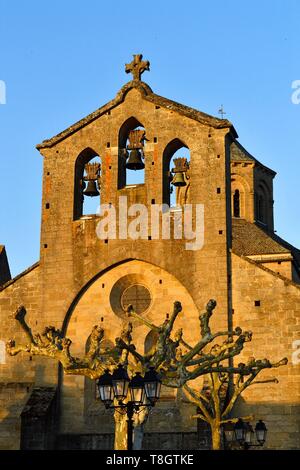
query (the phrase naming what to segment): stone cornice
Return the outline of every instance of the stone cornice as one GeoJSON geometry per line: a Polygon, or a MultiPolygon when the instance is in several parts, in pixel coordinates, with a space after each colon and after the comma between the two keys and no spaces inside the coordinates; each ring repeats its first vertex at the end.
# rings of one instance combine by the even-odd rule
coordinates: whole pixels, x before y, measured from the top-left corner
{"type": "Polygon", "coordinates": [[[160,96],[153,93],[152,89],[145,83],[137,80],[132,80],[123,86],[114,99],[79,121],[69,127],[60,133],[53,137],[44,141],[36,146],[37,149],[50,148],[67,137],[81,129],[123,102],[128,92],[133,89],[139,90],[144,99],[154,104],[178,113],[191,119],[199,122],[205,125],[218,129],[224,129],[229,128],[234,138],[236,138],[237,134],[231,122],[226,119],[221,119],[214,117],[190,107],[184,105],[160,96]]]}

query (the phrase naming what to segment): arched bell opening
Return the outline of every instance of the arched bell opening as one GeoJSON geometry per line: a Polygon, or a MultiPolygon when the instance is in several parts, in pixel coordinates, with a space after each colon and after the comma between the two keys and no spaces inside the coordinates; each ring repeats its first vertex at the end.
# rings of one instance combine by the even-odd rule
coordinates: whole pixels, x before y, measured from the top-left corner
{"type": "Polygon", "coordinates": [[[127,186],[131,185],[144,184],[145,180],[144,146],[146,132],[144,126],[135,117],[131,117],[124,122],[120,129],[119,134],[118,172],[118,189],[121,189],[127,186]]]}
{"type": "Polygon", "coordinates": [[[240,197],[240,190],[238,189],[236,189],[233,194],[233,217],[238,218],[242,217],[241,216],[240,197]]]}
{"type": "Polygon", "coordinates": [[[179,139],[176,138],[168,144],[163,153],[163,203],[167,204],[171,207],[180,206],[183,204],[188,202],[188,198],[190,183],[190,177],[189,173],[190,167],[190,151],[186,144],[179,139]]]}
{"type": "Polygon", "coordinates": [[[234,173],[231,178],[231,212],[233,218],[249,218],[250,216],[249,212],[249,208],[247,209],[249,202],[248,197],[249,199],[249,188],[247,183],[243,177],[234,173]]]}
{"type": "Polygon", "coordinates": [[[269,194],[268,190],[265,185],[262,183],[258,186],[255,196],[256,202],[256,220],[261,223],[267,226],[268,222],[268,212],[269,194]]]}
{"type": "Polygon", "coordinates": [[[88,148],[82,151],[76,160],[75,167],[74,196],[74,221],[85,215],[96,214],[98,208],[100,204],[101,178],[101,158],[93,149],[88,148]]]}

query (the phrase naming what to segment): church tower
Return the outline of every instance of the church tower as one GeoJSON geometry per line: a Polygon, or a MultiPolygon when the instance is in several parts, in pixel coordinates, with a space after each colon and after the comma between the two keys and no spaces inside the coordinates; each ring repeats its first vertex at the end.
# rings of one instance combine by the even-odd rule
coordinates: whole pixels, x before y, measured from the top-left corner
{"type": "MultiPolygon", "coordinates": [[[[104,322],[108,346],[124,323],[124,307],[130,303],[152,323],[161,324],[177,299],[184,306],[177,327],[183,327],[186,339],[195,342],[195,332],[199,330],[199,316],[210,297],[217,300],[217,309],[211,326],[223,331],[238,326],[255,329],[260,321],[266,322],[262,309],[271,307],[267,289],[269,279],[281,285],[277,289],[278,306],[289,287],[293,291],[291,313],[293,319],[299,316],[299,307],[295,307],[299,294],[299,251],[275,235],[273,217],[273,180],[275,173],[250,155],[237,140],[236,130],[228,120],[214,117],[155,94],[141,78],[142,73],[149,70],[149,62],[135,54],[132,62],[126,65],[126,72],[132,74],[132,80],[123,86],[114,99],[60,133],[36,146],[44,159],[40,261],[12,281],[5,277],[0,293],[0,316],[7,318],[1,339],[6,340],[13,336],[22,337],[21,331],[14,332],[13,312],[21,303],[27,307],[29,323],[39,331],[49,324],[61,329],[72,341],[72,355],[82,355],[86,349],[88,336],[94,325],[104,322]],[[247,278],[249,270],[262,269],[264,293],[260,294],[247,278]],[[105,231],[101,222],[108,213],[112,214],[105,231]],[[260,302],[262,317],[258,319],[258,307],[254,307],[254,302],[260,302]]],[[[6,358],[1,370],[4,381],[11,377],[20,391],[19,405],[20,411],[29,397],[46,390],[55,416],[53,431],[57,448],[82,448],[85,439],[90,439],[86,446],[106,447],[114,421],[97,399],[95,382],[78,376],[64,376],[56,363],[36,357],[29,361],[19,357],[6,358]],[[55,397],[48,392],[55,389],[55,397]]],[[[177,448],[175,433],[197,433],[197,422],[189,418],[195,411],[193,406],[181,403],[175,390],[165,388],[160,402],[148,421],[146,430],[149,434],[162,433],[157,442],[167,435],[166,448],[177,448]]],[[[145,326],[135,325],[133,342],[141,351],[149,348],[152,340],[145,326]]],[[[278,348],[292,348],[290,338],[278,348]]],[[[41,444],[32,444],[23,437],[23,448],[41,444]]],[[[258,352],[264,351],[262,343],[258,343],[258,352]]]]}

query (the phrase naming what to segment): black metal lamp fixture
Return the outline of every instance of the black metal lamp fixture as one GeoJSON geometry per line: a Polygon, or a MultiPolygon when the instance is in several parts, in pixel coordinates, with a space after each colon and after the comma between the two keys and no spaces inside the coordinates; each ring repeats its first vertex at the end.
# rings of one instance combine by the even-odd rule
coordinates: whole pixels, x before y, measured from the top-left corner
{"type": "Polygon", "coordinates": [[[108,408],[113,402],[114,396],[113,392],[112,375],[110,374],[108,369],[107,369],[104,374],[100,377],[97,384],[101,401],[103,402],[106,408],[108,408]]]}
{"type": "Polygon", "coordinates": [[[252,447],[259,447],[263,446],[266,440],[267,430],[265,423],[261,420],[258,421],[255,427],[255,433],[254,433],[253,428],[249,422],[244,422],[240,417],[234,425],[233,422],[229,422],[224,425],[224,432],[227,444],[231,444],[236,440],[243,449],[248,449],[252,447]],[[258,444],[252,444],[254,435],[255,434],[258,444]]]}
{"type": "Polygon", "coordinates": [[[241,444],[242,444],[245,442],[246,432],[245,426],[243,420],[239,418],[234,427],[235,439],[237,441],[241,444]]]}
{"type": "Polygon", "coordinates": [[[144,380],[141,375],[140,372],[137,372],[130,382],[129,387],[131,397],[131,401],[137,406],[142,406],[144,402],[145,397],[145,393],[144,380]]]}
{"type": "Polygon", "coordinates": [[[161,381],[159,377],[154,368],[155,367],[150,367],[150,369],[145,373],[144,380],[144,384],[146,396],[150,403],[154,405],[154,403],[158,400],[160,396],[161,386],[161,381]]]}
{"type": "Polygon", "coordinates": [[[129,384],[130,380],[127,373],[126,369],[120,364],[119,364],[117,369],[113,372],[112,379],[112,381],[114,396],[118,401],[122,401],[127,397],[129,384]]]}
{"type": "Polygon", "coordinates": [[[265,423],[261,420],[259,420],[255,427],[255,430],[256,438],[258,442],[261,446],[264,444],[266,440],[267,430],[265,423]]]}
{"type": "Polygon", "coordinates": [[[229,423],[225,423],[223,427],[224,432],[226,441],[227,443],[231,443],[234,441],[235,437],[235,432],[234,423],[232,422],[227,422],[229,423]]]}
{"type": "Polygon", "coordinates": [[[120,363],[117,368],[111,375],[108,369],[98,380],[97,384],[101,401],[103,402],[106,408],[115,409],[126,409],[127,419],[127,446],[128,450],[132,450],[133,440],[133,418],[134,412],[138,412],[140,407],[153,407],[160,396],[161,381],[153,366],[145,373],[144,379],[139,371],[130,381],[126,370],[120,363]],[[130,393],[130,400],[125,402],[128,396],[128,390],[130,393]],[[118,400],[118,405],[114,405],[114,399],[118,400]]]}

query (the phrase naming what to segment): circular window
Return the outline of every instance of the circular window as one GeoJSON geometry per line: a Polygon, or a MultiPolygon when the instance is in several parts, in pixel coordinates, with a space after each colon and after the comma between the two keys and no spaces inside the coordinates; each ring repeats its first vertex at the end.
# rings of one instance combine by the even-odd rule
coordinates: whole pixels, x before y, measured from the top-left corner
{"type": "Polygon", "coordinates": [[[124,311],[131,304],[136,312],[136,313],[140,314],[146,311],[149,307],[151,303],[151,296],[149,290],[144,286],[140,284],[135,284],[130,286],[125,289],[121,296],[121,304],[124,311]]]}

